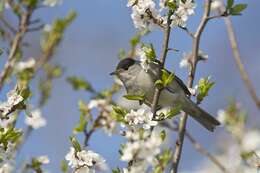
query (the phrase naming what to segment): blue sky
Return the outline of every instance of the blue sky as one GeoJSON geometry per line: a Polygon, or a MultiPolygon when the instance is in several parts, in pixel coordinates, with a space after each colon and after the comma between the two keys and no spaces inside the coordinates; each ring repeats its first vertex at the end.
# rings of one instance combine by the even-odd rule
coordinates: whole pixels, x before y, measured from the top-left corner
{"type": "MultiPolygon", "coordinates": [[[[90,96],[84,92],[75,92],[66,82],[66,77],[70,75],[75,75],[83,77],[91,81],[96,88],[100,90],[110,86],[113,80],[108,74],[114,69],[117,62],[117,53],[120,48],[129,49],[129,40],[136,32],[130,17],[130,11],[126,6],[126,1],[120,0],[97,0],[93,1],[79,0],[64,0],[64,5],[49,9],[44,8],[35,13],[35,17],[41,17],[46,23],[50,23],[55,18],[65,16],[69,10],[75,10],[78,14],[77,18],[66,32],[63,42],[60,46],[56,53],[52,63],[62,65],[66,71],[61,78],[54,81],[53,90],[51,98],[46,106],[43,110],[43,115],[47,118],[48,122],[47,126],[34,132],[26,143],[19,157],[29,159],[31,156],[48,154],[51,160],[51,164],[47,167],[53,172],[59,172],[59,163],[68,151],[70,144],[68,138],[71,134],[73,128],[79,117],[79,113],[77,109],[77,103],[79,99],[88,100],[90,96]]],[[[205,76],[211,75],[216,84],[205,101],[201,106],[211,113],[215,115],[218,109],[224,108],[227,104],[230,97],[235,98],[243,104],[250,116],[249,123],[253,125],[259,124],[259,114],[242,82],[232,56],[223,20],[215,20],[209,22],[202,37],[201,44],[201,49],[209,55],[209,60],[205,63],[200,63],[196,75],[196,81],[205,76]]],[[[259,58],[260,50],[260,25],[257,19],[260,19],[259,9],[260,1],[254,0],[248,1],[238,1],[248,3],[248,7],[242,16],[232,18],[237,35],[243,61],[248,72],[259,95],[260,83],[259,84],[260,64],[259,58]]],[[[123,164],[119,160],[118,149],[123,140],[120,136],[108,137],[101,131],[99,131],[91,137],[90,148],[103,155],[112,168],[123,164]]],[[[169,53],[167,60],[167,68],[173,71],[186,82],[187,77],[187,69],[179,69],[179,63],[183,52],[189,52],[191,45],[191,40],[185,33],[177,29],[172,32],[170,46],[179,49],[181,53],[169,53]]],[[[209,133],[196,123],[189,119],[188,128],[197,139],[208,149],[213,149],[217,139],[223,131],[220,127],[215,133],[209,133]]],[[[197,153],[187,140],[186,140],[181,165],[181,170],[190,170],[205,157],[197,153]]],[[[26,39],[32,43],[32,47],[25,50],[25,58],[32,56],[36,58],[40,51],[39,46],[39,37],[38,33],[28,35],[26,39]]],[[[144,39],[145,42],[150,42],[154,44],[158,53],[161,48],[162,34],[160,31],[156,31],[144,39]]],[[[198,23],[202,8],[200,0],[196,12],[198,15],[191,17],[188,26],[193,32],[198,23]]],[[[37,78],[32,84],[32,88],[37,89],[37,78]]],[[[172,134],[172,146],[174,143],[176,135],[172,134]]],[[[24,117],[20,117],[21,124],[22,126],[24,117]]],[[[0,60],[0,68],[3,64],[2,60],[0,60]]],[[[1,98],[5,97],[1,92],[1,98]]]]}

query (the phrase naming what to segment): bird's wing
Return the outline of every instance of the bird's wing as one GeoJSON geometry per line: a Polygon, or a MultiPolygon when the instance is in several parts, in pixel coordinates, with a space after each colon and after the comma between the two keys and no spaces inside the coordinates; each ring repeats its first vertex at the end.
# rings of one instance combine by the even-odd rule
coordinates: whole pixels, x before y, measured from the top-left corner
{"type": "MultiPolygon", "coordinates": [[[[174,82],[176,82],[176,84],[180,87],[178,88],[182,89],[187,96],[190,96],[191,94],[189,90],[182,80],[177,76],[175,74],[174,79],[173,83],[174,82]]],[[[151,74],[152,72],[154,80],[155,82],[158,78],[159,69],[160,69],[159,65],[154,63],[150,63],[149,66],[150,64],[150,69],[149,67],[151,74]]],[[[173,87],[170,85],[166,87],[167,90],[173,93],[176,92],[176,87],[173,87]]],[[[165,69],[168,73],[172,73],[166,69],[165,69]]]]}
{"type": "Polygon", "coordinates": [[[175,74],[174,79],[179,85],[183,90],[184,91],[186,95],[190,96],[191,94],[189,90],[182,80],[178,77],[177,77],[175,74]]]}
{"type": "MultiPolygon", "coordinates": [[[[178,85],[184,92],[187,96],[191,96],[191,94],[189,90],[182,80],[176,75],[174,75],[174,80],[178,85]]],[[[171,92],[174,92],[172,87],[170,85],[165,88],[171,92]]],[[[171,72],[167,70],[168,73],[172,73],[171,72]]]]}

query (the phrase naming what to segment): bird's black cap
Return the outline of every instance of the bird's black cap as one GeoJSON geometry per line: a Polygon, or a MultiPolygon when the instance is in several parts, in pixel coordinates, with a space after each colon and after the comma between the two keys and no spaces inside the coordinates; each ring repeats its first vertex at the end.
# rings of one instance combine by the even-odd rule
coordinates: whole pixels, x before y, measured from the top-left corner
{"type": "Polygon", "coordinates": [[[111,73],[109,74],[112,75],[116,74],[117,69],[118,70],[121,69],[128,70],[129,67],[135,64],[136,60],[135,60],[131,58],[126,58],[122,60],[118,63],[118,64],[116,68],[116,71],[111,73]]]}
{"type": "Polygon", "coordinates": [[[129,67],[135,64],[136,61],[134,59],[130,58],[126,58],[122,60],[118,63],[116,70],[117,68],[117,70],[120,69],[128,70],[129,67]]]}

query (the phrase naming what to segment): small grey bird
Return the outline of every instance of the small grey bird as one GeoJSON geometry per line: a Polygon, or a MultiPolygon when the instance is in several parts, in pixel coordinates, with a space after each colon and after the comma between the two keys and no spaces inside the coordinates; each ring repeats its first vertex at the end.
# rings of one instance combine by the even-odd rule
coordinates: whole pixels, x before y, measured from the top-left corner
{"type": "MultiPolygon", "coordinates": [[[[151,106],[155,89],[155,81],[161,78],[159,76],[160,67],[159,63],[152,62],[147,64],[147,68],[143,68],[141,62],[131,58],[127,58],[120,61],[117,66],[115,71],[110,74],[112,75],[116,75],[122,82],[125,88],[126,88],[127,94],[132,95],[144,95],[144,103],[149,106],[151,106]]],[[[175,76],[172,82],[166,87],[161,91],[158,104],[158,108],[169,107],[173,107],[180,104],[181,109],[185,112],[190,115],[208,130],[213,131],[216,126],[220,125],[220,122],[208,113],[195,104],[189,97],[191,94],[186,86],[181,79],[175,76]]]]}

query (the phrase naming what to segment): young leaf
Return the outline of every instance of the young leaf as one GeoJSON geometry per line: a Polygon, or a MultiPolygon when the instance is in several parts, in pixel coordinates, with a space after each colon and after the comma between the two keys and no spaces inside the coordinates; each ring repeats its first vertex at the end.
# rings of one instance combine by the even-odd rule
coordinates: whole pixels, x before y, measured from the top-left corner
{"type": "Polygon", "coordinates": [[[113,168],[112,173],[120,173],[120,169],[118,168],[114,169],[113,168]]]}
{"type": "Polygon", "coordinates": [[[81,145],[80,144],[75,137],[70,137],[70,140],[72,145],[76,151],[76,152],[80,152],[81,150],[81,145]]]}
{"type": "Polygon", "coordinates": [[[166,131],[164,130],[163,129],[160,133],[161,140],[164,141],[166,137],[166,131]]]}
{"type": "Polygon", "coordinates": [[[201,102],[204,98],[204,97],[208,96],[208,93],[210,89],[214,86],[214,82],[210,82],[210,77],[206,77],[208,78],[203,78],[199,80],[198,88],[197,103],[200,104],[201,102]]]}
{"type": "Polygon", "coordinates": [[[118,57],[120,60],[126,58],[127,55],[125,50],[124,49],[120,49],[119,48],[118,57]]]}
{"type": "Polygon", "coordinates": [[[89,82],[81,78],[76,77],[74,76],[70,76],[72,77],[68,77],[67,80],[72,86],[75,90],[84,90],[92,92],[94,92],[94,90],[89,82]]]}
{"type": "Polygon", "coordinates": [[[62,160],[60,164],[60,168],[63,173],[66,173],[68,170],[68,166],[66,161],[64,160],[62,160]]]}
{"type": "Polygon", "coordinates": [[[227,7],[225,8],[230,9],[231,9],[232,5],[233,7],[234,1],[235,0],[227,0],[227,7]]]}
{"type": "Polygon", "coordinates": [[[162,69],[162,78],[163,86],[165,87],[169,85],[173,80],[174,78],[174,74],[167,71],[168,70],[162,69]]]}
{"type": "Polygon", "coordinates": [[[112,107],[113,109],[112,113],[111,111],[111,116],[116,120],[119,122],[125,122],[124,118],[125,116],[128,112],[128,111],[118,106],[114,106],[112,107]]]}
{"type": "Polygon", "coordinates": [[[142,101],[144,100],[145,96],[144,94],[140,95],[124,95],[123,97],[129,100],[133,100],[142,101]]]}
{"type": "Polygon", "coordinates": [[[87,123],[87,120],[86,120],[84,115],[80,115],[80,119],[79,122],[73,130],[75,133],[79,133],[84,131],[86,127],[87,123]]]}
{"type": "Polygon", "coordinates": [[[181,110],[181,105],[178,105],[174,107],[169,110],[166,114],[166,118],[170,119],[175,116],[179,114],[181,110]]]}
{"type": "Polygon", "coordinates": [[[142,47],[142,49],[145,53],[146,57],[150,60],[152,60],[156,59],[156,55],[155,50],[152,44],[142,44],[141,49],[142,47]]]}
{"type": "Polygon", "coordinates": [[[235,6],[230,9],[230,14],[233,15],[241,15],[241,12],[246,9],[247,5],[248,4],[236,4],[235,6]]]}

